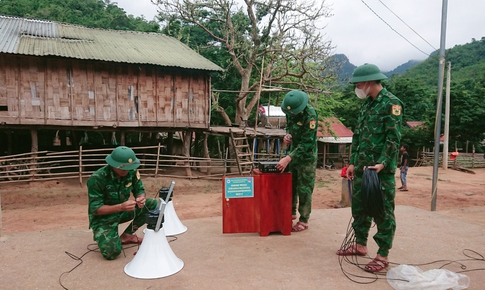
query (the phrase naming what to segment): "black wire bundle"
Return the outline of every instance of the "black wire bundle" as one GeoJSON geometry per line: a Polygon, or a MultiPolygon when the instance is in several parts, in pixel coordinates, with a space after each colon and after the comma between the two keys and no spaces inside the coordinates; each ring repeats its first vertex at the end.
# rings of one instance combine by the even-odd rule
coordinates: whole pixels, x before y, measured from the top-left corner
{"type": "Polygon", "coordinates": [[[362,196],[362,204],[364,213],[369,216],[375,218],[373,219],[381,220],[385,218],[385,214],[384,205],[385,202],[383,193],[381,189],[380,184],[379,178],[376,170],[368,169],[366,168],[363,173],[361,190],[362,196]]]}

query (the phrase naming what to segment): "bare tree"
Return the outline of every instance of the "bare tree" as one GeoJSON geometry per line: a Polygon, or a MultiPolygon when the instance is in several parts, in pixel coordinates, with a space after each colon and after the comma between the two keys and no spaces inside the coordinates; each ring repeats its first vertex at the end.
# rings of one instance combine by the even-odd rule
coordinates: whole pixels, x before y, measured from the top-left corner
{"type": "MultiPolygon", "coordinates": [[[[230,56],[232,61],[231,65],[235,67],[241,78],[240,88],[235,100],[236,111],[235,122],[239,123],[243,120],[247,120],[251,111],[257,104],[264,86],[268,84],[289,88],[298,88],[311,92],[321,92],[327,69],[325,64],[332,49],[330,41],[321,32],[324,27],[318,27],[322,22],[323,18],[330,17],[330,9],[326,4],[325,0],[316,1],[294,0],[242,0],[238,1],[230,0],[152,0],[159,8],[161,20],[170,20],[177,19],[196,25],[205,31],[214,40],[213,44],[225,49],[230,56]]],[[[230,119],[223,108],[219,106],[215,109],[221,114],[227,123],[230,119]]],[[[218,104],[214,96],[213,103],[218,104]]]]}

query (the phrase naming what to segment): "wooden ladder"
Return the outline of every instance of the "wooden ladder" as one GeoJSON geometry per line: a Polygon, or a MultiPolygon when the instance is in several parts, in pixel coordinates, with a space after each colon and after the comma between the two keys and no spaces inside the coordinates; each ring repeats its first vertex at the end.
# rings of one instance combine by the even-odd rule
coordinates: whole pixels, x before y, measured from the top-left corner
{"type": "Polygon", "coordinates": [[[236,156],[236,160],[240,176],[241,175],[246,174],[250,174],[253,168],[253,156],[245,131],[242,133],[237,133],[230,130],[231,140],[236,156]]]}

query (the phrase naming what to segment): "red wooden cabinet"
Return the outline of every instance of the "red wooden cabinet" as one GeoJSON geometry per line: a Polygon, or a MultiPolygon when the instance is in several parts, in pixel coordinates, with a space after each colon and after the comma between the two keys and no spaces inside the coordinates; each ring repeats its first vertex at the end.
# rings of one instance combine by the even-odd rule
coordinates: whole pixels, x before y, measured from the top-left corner
{"type": "Polygon", "coordinates": [[[292,220],[291,217],[292,192],[292,178],[291,173],[263,173],[256,169],[252,173],[254,196],[250,197],[239,197],[235,198],[226,196],[226,187],[230,177],[223,177],[223,184],[222,202],[223,210],[223,233],[244,233],[259,232],[261,236],[267,236],[272,232],[280,232],[284,235],[291,235],[292,220]]]}

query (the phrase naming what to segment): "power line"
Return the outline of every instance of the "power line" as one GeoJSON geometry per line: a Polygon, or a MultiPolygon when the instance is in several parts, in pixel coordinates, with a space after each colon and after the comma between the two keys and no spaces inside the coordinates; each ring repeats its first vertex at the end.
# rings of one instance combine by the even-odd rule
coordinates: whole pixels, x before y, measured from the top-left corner
{"type": "Polygon", "coordinates": [[[384,3],[380,0],[378,1],[385,7],[394,15],[410,29],[424,41],[431,47],[435,50],[439,50],[436,48],[432,45],[417,32],[411,27],[395,13],[384,3]]]}
{"type": "Polygon", "coordinates": [[[370,10],[382,21],[387,25],[396,33],[400,36],[410,44],[418,50],[424,54],[428,56],[430,56],[431,55],[427,53],[420,49],[415,45],[411,42],[405,37],[402,35],[389,24],[374,11],[364,0],[360,0],[366,5],[366,7],[370,10]]]}

